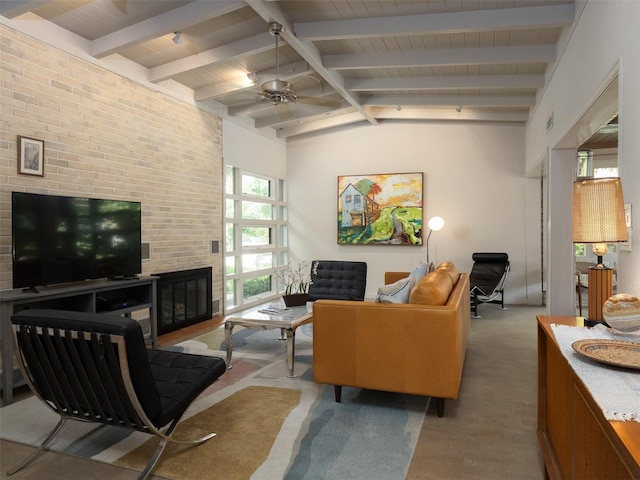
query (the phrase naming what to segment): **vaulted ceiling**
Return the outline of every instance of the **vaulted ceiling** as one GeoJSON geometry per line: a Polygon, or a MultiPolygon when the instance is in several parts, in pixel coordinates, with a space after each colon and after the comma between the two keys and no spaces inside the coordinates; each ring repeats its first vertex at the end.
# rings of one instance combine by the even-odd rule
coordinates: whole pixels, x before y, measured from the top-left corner
{"type": "Polygon", "coordinates": [[[311,1],[229,0],[163,1],[146,0],[2,0],[0,14],[13,21],[49,22],[74,34],[80,49],[106,63],[128,61],[141,66],[152,83],[174,81],[191,89],[196,101],[209,103],[225,115],[251,121],[256,128],[272,128],[281,139],[360,121],[374,125],[385,120],[456,121],[524,124],[545,82],[545,74],[557,57],[557,44],[564,29],[570,28],[574,18],[574,0],[325,0],[311,1]],[[293,104],[260,100],[263,84],[272,85],[274,80],[289,83],[298,100],[293,104]],[[275,51],[276,37],[269,32],[272,22],[283,26],[275,51]]]}

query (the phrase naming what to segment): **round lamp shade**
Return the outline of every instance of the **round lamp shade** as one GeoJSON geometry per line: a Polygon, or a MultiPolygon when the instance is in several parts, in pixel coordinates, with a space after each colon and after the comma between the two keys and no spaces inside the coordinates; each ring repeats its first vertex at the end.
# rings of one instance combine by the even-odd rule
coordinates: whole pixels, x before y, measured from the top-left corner
{"type": "Polygon", "coordinates": [[[429,219],[428,224],[429,229],[434,231],[438,231],[442,229],[444,225],[444,220],[440,217],[436,216],[429,219]]]}

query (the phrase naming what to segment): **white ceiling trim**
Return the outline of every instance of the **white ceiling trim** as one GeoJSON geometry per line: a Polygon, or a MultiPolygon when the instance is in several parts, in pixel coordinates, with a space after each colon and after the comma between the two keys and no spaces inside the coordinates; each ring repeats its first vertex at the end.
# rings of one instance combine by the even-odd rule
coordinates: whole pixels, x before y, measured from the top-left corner
{"type": "Polygon", "coordinates": [[[353,112],[340,115],[333,115],[323,119],[314,121],[303,122],[287,128],[282,128],[278,130],[276,136],[279,138],[285,138],[290,136],[303,134],[345,125],[356,123],[360,123],[365,121],[359,112],[353,112]]]}
{"type": "Polygon", "coordinates": [[[571,25],[574,17],[574,4],[489,10],[485,10],[405,16],[383,17],[302,23],[295,23],[296,35],[299,39],[313,41],[397,36],[402,35],[419,35],[437,33],[456,33],[522,29],[529,28],[541,28],[562,27],[571,25]]]}
{"type": "Polygon", "coordinates": [[[493,75],[459,76],[413,77],[345,79],[345,87],[354,91],[413,90],[431,90],[461,88],[483,89],[498,88],[543,88],[545,79],[544,75],[493,75]]]}
{"type": "MultiPolygon", "coordinates": [[[[273,117],[269,118],[259,119],[255,121],[255,127],[258,128],[285,126],[290,125],[301,124],[299,123],[314,121],[326,118],[327,116],[336,115],[340,116],[346,114],[338,110],[327,111],[318,113],[311,115],[308,113],[299,113],[291,112],[290,116],[279,118],[273,117]]],[[[343,110],[348,110],[348,114],[353,112],[353,107],[347,107],[343,110]]]]}
{"type": "Polygon", "coordinates": [[[264,52],[274,48],[273,38],[267,33],[263,33],[187,57],[155,67],[150,69],[150,80],[153,82],[159,82],[192,70],[211,65],[220,62],[227,62],[233,59],[264,52]]]}
{"type": "Polygon", "coordinates": [[[191,25],[218,17],[247,6],[243,1],[217,1],[199,0],[159,15],[93,40],[90,51],[91,55],[97,58],[101,58],[124,49],[175,31],[178,31],[191,25]]]}
{"type": "Polygon", "coordinates": [[[436,50],[404,52],[390,52],[323,55],[324,66],[329,69],[346,70],[380,68],[470,65],[515,63],[552,62],[556,60],[556,45],[542,45],[536,46],[501,47],[436,50]]]}
{"type": "Polygon", "coordinates": [[[364,101],[362,105],[371,106],[390,106],[407,105],[414,106],[419,105],[442,106],[464,106],[529,107],[535,105],[535,96],[462,96],[391,96],[375,96],[364,101]]]}
{"type": "Polygon", "coordinates": [[[465,120],[470,121],[493,122],[525,123],[528,119],[528,113],[511,112],[513,113],[476,111],[463,109],[460,113],[453,109],[421,109],[404,108],[400,111],[393,109],[385,109],[375,113],[376,118],[383,120],[430,120],[434,121],[445,120],[465,120]]]}

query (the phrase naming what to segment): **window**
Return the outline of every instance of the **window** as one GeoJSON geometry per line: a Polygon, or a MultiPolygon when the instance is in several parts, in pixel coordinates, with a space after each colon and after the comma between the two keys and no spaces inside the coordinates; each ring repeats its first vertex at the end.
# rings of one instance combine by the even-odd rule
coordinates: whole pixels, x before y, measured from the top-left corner
{"type": "Polygon", "coordinates": [[[594,178],[618,177],[618,168],[616,167],[602,167],[598,168],[594,168],[594,178]]]}
{"type": "Polygon", "coordinates": [[[286,264],[288,260],[287,241],[287,207],[285,199],[285,181],[247,172],[232,166],[227,166],[225,172],[225,310],[228,313],[267,301],[276,297],[279,289],[274,274],[275,269],[286,264]]]}

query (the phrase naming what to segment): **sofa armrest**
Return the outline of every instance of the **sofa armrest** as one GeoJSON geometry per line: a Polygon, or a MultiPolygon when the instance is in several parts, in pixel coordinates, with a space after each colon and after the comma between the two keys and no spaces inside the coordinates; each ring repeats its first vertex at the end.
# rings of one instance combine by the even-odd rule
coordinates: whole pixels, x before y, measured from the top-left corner
{"type": "Polygon", "coordinates": [[[401,279],[408,277],[410,272],[385,272],[385,285],[391,284],[401,279]]]}

